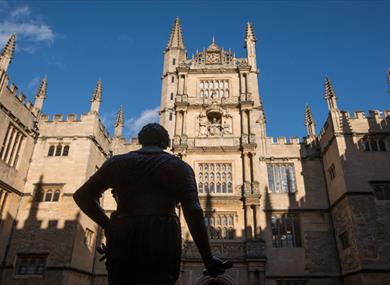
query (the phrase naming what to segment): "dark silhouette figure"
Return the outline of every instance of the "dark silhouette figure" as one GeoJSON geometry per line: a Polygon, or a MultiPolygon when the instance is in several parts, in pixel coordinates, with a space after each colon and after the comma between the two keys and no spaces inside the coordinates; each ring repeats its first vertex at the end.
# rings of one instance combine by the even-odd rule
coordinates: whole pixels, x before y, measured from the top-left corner
{"type": "Polygon", "coordinates": [[[193,170],[188,164],[175,156],[163,151],[169,144],[169,136],[166,130],[158,124],[148,124],[138,134],[139,140],[143,147],[139,150],[122,155],[118,155],[108,159],[96,173],[74,193],[74,199],[83,212],[103,228],[107,239],[106,255],[109,284],[114,285],[139,284],[145,285],[152,284],[174,284],[178,278],[180,269],[181,247],[181,234],[179,220],[175,212],[175,206],[180,202],[188,226],[206,267],[205,274],[215,277],[224,273],[225,269],[231,266],[231,262],[223,262],[219,259],[212,256],[202,210],[198,198],[196,184],[193,170]],[[114,197],[117,202],[117,210],[108,218],[99,204],[99,199],[104,191],[112,187],[114,197]]]}

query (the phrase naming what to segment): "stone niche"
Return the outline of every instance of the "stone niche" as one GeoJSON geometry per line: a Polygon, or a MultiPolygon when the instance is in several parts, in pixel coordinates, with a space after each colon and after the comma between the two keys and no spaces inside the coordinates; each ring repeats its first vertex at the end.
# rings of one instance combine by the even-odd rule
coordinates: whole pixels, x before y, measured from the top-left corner
{"type": "Polygon", "coordinates": [[[220,98],[214,98],[212,94],[212,100],[210,105],[205,106],[205,110],[202,110],[197,118],[197,127],[198,125],[197,134],[198,137],[231,137],[233,134],[232,130],[233,130],[232,126],[233,122],[232,117],[227,110],[222,107],[220,98]]]}

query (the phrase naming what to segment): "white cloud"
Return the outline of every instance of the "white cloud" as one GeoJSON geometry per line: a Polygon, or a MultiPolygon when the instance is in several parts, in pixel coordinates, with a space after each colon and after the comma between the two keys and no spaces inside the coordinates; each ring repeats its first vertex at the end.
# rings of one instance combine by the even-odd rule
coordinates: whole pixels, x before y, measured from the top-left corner
{"type": "Polygon", "coordinates": [[[4,0],[0,10],[0,32],[0,45],[4,45],[13,32],[16,34],[18,43],[17,45],[17,49],[26,52],[33,53],[38,49],[41,44],[47,44],[49,45],[53,43],[55,39],[55,35],[51,27],[43,22],[39,21],[32,15],[31,10],[28,6],[17,6],[6,3],[4,0]]]}
{"type": "Polygon", "coordinates": [[[139,117],[135,118],[131,118],[125,121],[125,130],[126,134],[128,132],[133,137],[137,136],[139,131],[140,131],[143,126],[149,123],[158,122],[159,120],[159,113],[160,107],[154,107],[156,108],[144,110],[139,117]]]}
{"type": "Polygon", "coordinates": [[[40,83],[41,79],[40,77],[36,77],[32,78],[28,83],[27,86],[27,90],[31,91],[35,91],[37,90],[40,83]]]}

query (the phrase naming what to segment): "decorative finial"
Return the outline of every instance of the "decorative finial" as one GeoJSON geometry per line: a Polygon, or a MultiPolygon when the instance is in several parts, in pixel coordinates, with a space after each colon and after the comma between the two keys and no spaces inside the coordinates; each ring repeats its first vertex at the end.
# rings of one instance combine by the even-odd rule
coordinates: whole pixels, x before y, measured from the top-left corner
{"type": "Polygon", "coordinates": [[[7,71],[8,67],[12,60],[13,59],[16,42],[16,34],[12,34],[10,38],[8,40],[6,44],[1,53],[0,58],[0,70],[2,70],[7,71]]]}
{"type": "Polygon", "coordinates": [[[47,88],[47,83],[48,79],[47,75],[45,75],[41,82],[40,87],[39,87],[37,92],[35,98],[44,98],[42,99],[46,98],[47,88]]]}
{"type": "Polygon", "coordinates": [[[102,81],[99,79],[97,82],[96,86],[92,95],[91,102],[96,101],[97,101],[101,102],[102,100],[102,81]]]}
{"type": "Polygon", "coordinates": [[[179,17],[176,17],[174,24],[172,28],[171,34],[168,42],[167,49],[174,48],[176,48],[185,49],[183,36],[182,32],[181,25],[179,17]]]}
{"type": "Polygon", "coordinates": [[[123,106],[121,104],[119,111],[118,111],[116,120],[115,127],[122,126],[123,126],[124,114],[123,106]]]}
{"type": "Polygon", "coordinates": [[[215,36],[213,35],[212,39],[212,43],[215,43],[215,36]]]}
{"type": "Polygon", "coordinates": [[[245,41],[245,42],[250,41],[256,42],[256,38],[254,33],[253,26],[251,22],[247,22],[246,30],[245,41]]]}
{"type": "Polygon", "coordinates": [[[122,131],[124,123],[124,113],[123,106],[121,105],[119,110],[117,114],[116,123],[115,121],[114,137],[122,137],[122,131]]]}
{"type": "Polygon", "coordinates": [[[307,129],[308,137],[315,137],[316,133],[315,127],[315,123],[313,117],[310,107],[307,103],[306,105],[305,112],[305,125],[307,129]]]}
{"type": "Polygon", "coordinates": [[[327,101],[329,110],[337,109],[337,99],[333,86],[329,77],[327,75],[325,78],[325,95],[324,97],[326,100],[327,101]]]}

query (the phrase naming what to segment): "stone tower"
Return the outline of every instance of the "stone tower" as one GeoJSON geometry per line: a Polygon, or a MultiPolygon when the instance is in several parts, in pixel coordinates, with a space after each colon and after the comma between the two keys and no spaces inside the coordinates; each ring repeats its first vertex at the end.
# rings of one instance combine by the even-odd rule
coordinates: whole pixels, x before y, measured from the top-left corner
{"type": "MultiPolygon", "coordinates": [[[[197,51],[191,59],[186,58],[180,22],[176,19],[164,57],[164,63],[161,105],[161,124],[165,126],[173,138],[172,151],[191,165],[195,171],[200,199],[203,206],[213,247],[218,247],[233,259],[238,259],[249,284],[259,284],[261,277],[261,273],[255,276],[253,272],[248,274],[248,266],[263,267],[264,260],[260,248],[260,208],[259,177],[253,169],[259,167],[257,156],[265,153],[265,122],[263,110],[258,90],[258,71],[256,62],[255,45],[256,41],[252,24],[248,22],[245,37],[245,46],[247,50],[247,57],[237,58],[231,50],[226,50],[218,45],[214,38],[206,50],[197,51]],[[251,266],[247,261],[251,258],[251,266]]],[[[194,262],[195,255],[191,241],[187,240],[184,253],[183,268],[184,272],[181,278],[183,284],[192,284],[196,274],[201,273],[202,264],[198,261],[194,262]],[[194,265],[198,270],[191,269],[194,265]]],[[[183,238],[189,239],[188,229],[183,228],[183,238]]]]}
{"type": "Polygon", "coordinates": [[[174,105],[177,93],[181,95],[186,92],[183,85],[181,90],[178,89],[179,74],[177,72],[177,68],[180,62],[186,62],[186,52],[179,18],[176,17],[166,49],[164,51],[164,57],[162,81],[161,105],[160,116],[160,121],[167,129],[171,138],[173,137],[175,129],[175,124],[177,120],[180,120],[179,116],[175,116],[174,105]]]}

